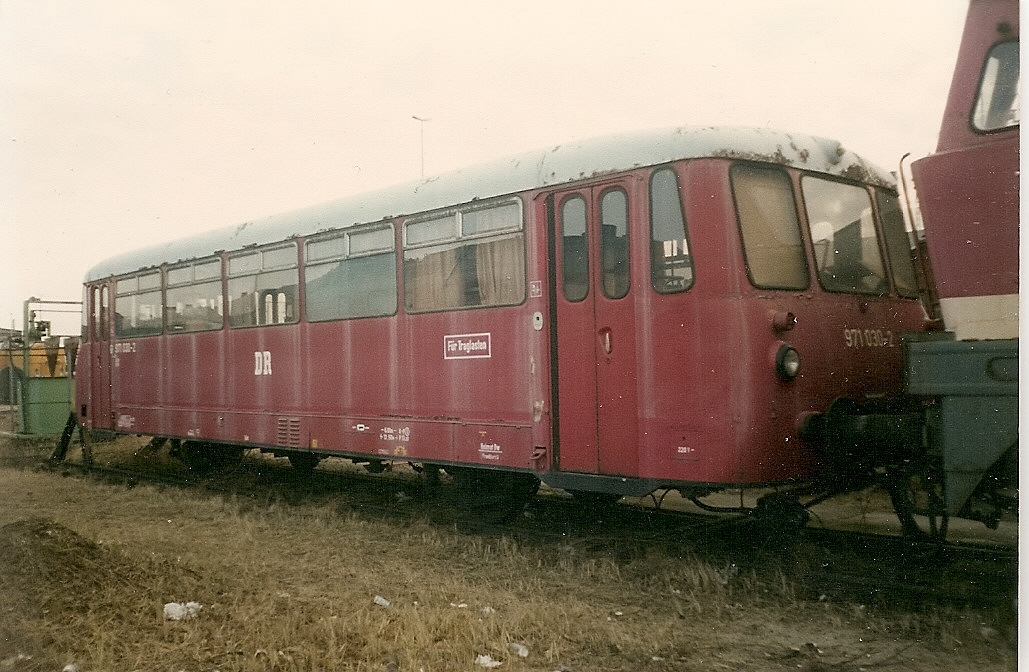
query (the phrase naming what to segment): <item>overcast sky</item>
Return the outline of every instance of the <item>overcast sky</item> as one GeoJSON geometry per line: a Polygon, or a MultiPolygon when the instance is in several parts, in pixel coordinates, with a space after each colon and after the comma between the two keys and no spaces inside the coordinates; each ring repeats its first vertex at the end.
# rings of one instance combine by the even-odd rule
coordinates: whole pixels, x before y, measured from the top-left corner
{"type": "Polygon", "coordinates": [[[569,0],[359,2],[284,0],[0,0],[0,327],[20,326],[24,299],[79,300],[84,271],[108,256],[146,245],[420,177],[422,130],[426,175],[567,141],[641,129],[697,124],[761,126],[829,136],[891,171],[905,151],[920,156],[933,151],[967,6],[966,0],[722,0],[718,2],[569,0]]]}

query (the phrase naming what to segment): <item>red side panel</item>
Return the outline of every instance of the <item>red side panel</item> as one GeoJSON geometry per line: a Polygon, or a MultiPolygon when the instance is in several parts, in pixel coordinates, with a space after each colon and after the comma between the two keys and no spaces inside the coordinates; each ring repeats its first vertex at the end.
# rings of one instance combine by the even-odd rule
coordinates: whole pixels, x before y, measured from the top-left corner
{"type": "Polygon", "coordinates": [[[1019,199],[1019,137],[1016,129],[1001,140],[994,138],[994,144],[935,154],[914,163],[912,168],[927,233],[926,237],[940,298],[1018,293],[1019,199]]]}

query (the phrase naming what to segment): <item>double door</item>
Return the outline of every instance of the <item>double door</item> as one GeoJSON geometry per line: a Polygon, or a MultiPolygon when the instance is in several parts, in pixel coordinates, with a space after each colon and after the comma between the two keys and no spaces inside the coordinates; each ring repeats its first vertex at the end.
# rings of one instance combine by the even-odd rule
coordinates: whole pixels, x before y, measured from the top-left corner
{"type": "Polygon", "coordinates": [[[100,285],[95,285],[90,288],[88,327],[90,331],[89,356],[88,360],[78,362],[78,368],[88,367],[89,384],[88,391],[89,399],[80,399],[77,403],[88,405],[89,417],[89,427],[100,429],[113,429],[111,398],[113,378],[111,369],[114,359],[112,333],[112,312],[111,287],[107,283],[100,285]]]}
{"type": "Polygon", "coordinates": [[[633,183],[630,178],[553,193],[548,202],[552,248],[551,281],[554,291],[554,314],[552,340],[556,345],[554,357],[556,367],[555,408],[559,468],[563,471],[629,476],[638,473],[637,446],[636,331],[631,262],[630,234],[639,216],[633,205],[633,183]]]}

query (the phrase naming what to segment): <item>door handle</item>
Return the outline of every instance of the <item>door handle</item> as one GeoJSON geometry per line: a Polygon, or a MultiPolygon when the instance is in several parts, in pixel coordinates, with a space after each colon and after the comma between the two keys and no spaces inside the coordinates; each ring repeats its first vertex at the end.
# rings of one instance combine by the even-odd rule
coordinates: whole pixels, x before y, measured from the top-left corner
{"type": "Polygon", "coordinates": [[[612,333],[610,327],[603,327],[598,333],[603,350],[606,355],[610,356],[612,352],[612,333]]]}

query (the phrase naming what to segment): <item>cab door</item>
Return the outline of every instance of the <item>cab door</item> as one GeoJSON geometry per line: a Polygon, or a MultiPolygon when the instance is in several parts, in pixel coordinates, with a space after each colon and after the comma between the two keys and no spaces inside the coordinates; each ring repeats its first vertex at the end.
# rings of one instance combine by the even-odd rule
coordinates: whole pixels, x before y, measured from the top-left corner
{"type": "Polygon", "coordinates": [[[549,208],[554,259],[551,282],[555,292],[552,343],[556,343],[555,362],[556,440],[560,470],[611,475],[634,475],[638,472],[637,441],[636,346],[633,293],[630,272],[630,235],[634,220],[632,180],[625,179],[553,193],[549,208]]]}
{"type": "Polygon", "coordinates": [[[111,322],[112,317],[111,292],[108,284],[94,285],[90,291],[90,358],[87,364],[90,369],[90,383],[89,416],[92,428],[113,428],[111,413],[112,370],[111,372],[112,358],[111,322]]]}

